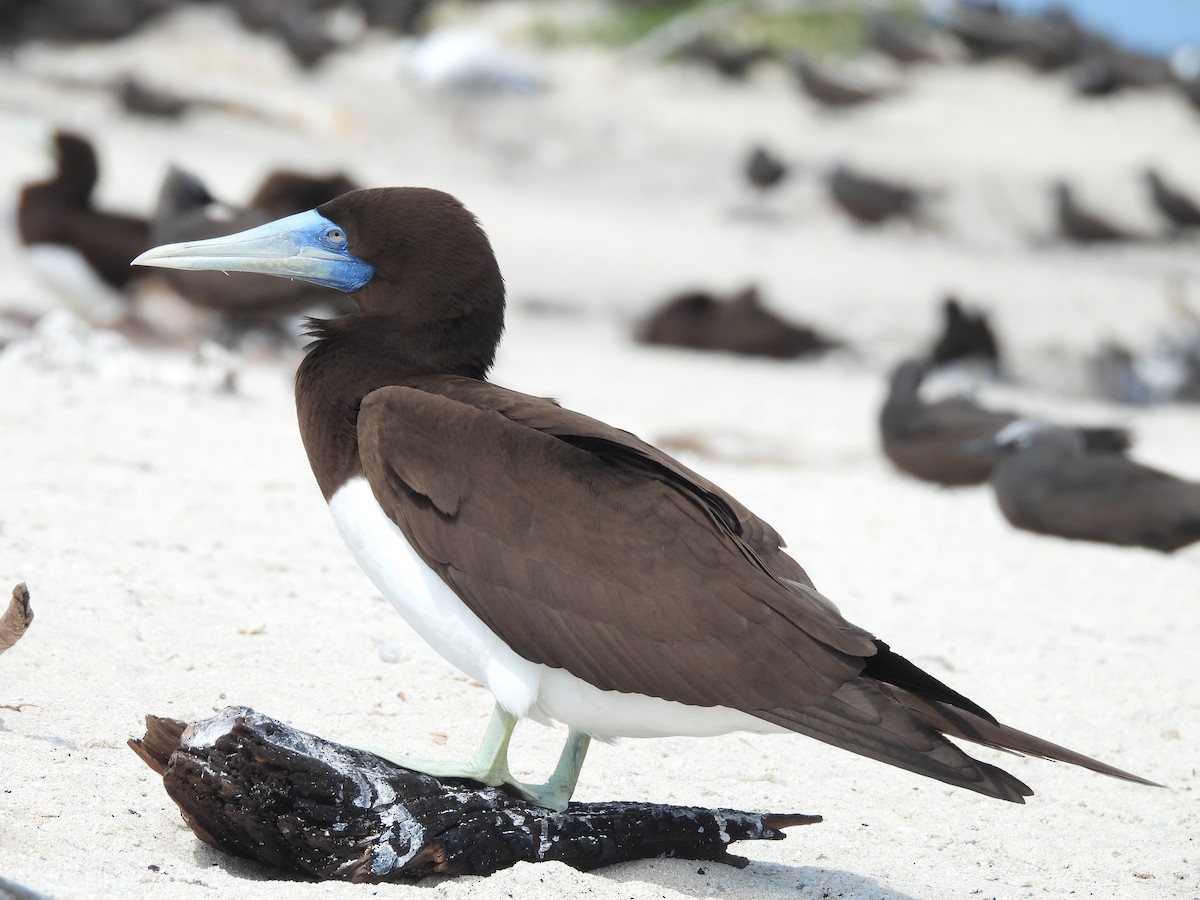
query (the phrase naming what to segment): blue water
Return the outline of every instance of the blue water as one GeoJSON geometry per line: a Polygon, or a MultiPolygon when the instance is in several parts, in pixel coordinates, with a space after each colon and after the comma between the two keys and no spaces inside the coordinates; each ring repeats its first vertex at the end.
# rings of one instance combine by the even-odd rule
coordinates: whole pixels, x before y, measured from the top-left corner
{"type": "Polygon", "coordinates": [[[1010,0],[1002,3],[1005,7],[1024,12],[1037,11],[1056,5],[1070,9],[1081,23],[1135,50],[1166,55],[1182,44],[1190,44],[1200,48],[1200,0],[1052,0],[1010,0]]]}

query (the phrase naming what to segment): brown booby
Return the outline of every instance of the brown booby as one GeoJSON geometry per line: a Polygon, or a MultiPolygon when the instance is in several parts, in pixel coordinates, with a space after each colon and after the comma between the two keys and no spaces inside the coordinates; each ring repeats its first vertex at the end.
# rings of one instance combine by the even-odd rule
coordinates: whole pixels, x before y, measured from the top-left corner
{"type": "Polygon", "coordinates": [[[823,107],[834,109],[843,109],[857,106],[875,101],[889,95],[890,91],[878,88],[871,88],[844,80],[825,73],[814,65],[805,56],[797,54],[788,61],[788,65],[804,93],[823,107]]]}
{"type": "MultiPolygon", "coordinates": [[[[921,386],[932,364],[923,360],[906,360],[896,367],[890,378],[889,392],[879,417],[881,441],[885,455],[898,469],[920,479],[947,486],[977,485],[987,481],[995,464],[1002,456],[1001,447],[992,443],[997,433],[1021,418],[1013,412],[985,408],[968,397],[954,396],[930,402],[920,398],[921,386]]],[[[1089,453],[1121,454],[1130,446],[1130,435],[1125,429],[1101,426],[1074,429],[1089,453]]]]}
{"type": "Polygon", "coordinates": [[[743,81],[757,64],[772,57],[772,51],[764,45],[741,47],[719,41],[710,36],[703,35],[690,41],[680,48],[678,52],[679,58],[709,67],[719,75],[731,81],[743,81]]]}
{"type": "Polygon", "coordinates": [[[152,87],[135,77],[130,76],[119,79],[112,88],[123,109],[131,114],[157,119],[178,120],[192,107],[193,101],[178,95],[152,87]]]}
{"type": "Polygon", "coordinates": [[[1012,525],[1025,530],[1072,539],[1149,548],[1169,553],[1200,540],[1200,486],[1118,455],[1088,455],[1077,434],[1069,429],[1029,419],[1008,424],[996,437],[994,442],[1005,454],[992,470],[990,481],[1002,513],[1012,525]]]}
{"type": "Polygon", "coordinates": [[[72,248],[80,254],[97,277],[111,288],[123,288],[139,274],[130,267],[130,260],[151,246],[150,223],[144,218],[98,209],[93,205],[93,193],[99,179],[99,165],[96,153],[90,141],[80,134],[59,129],[52,138],[57,170],[52,177],[44,181],[27,184],[21,190],[17,207],[17,223],[21,242],[27,246],[58,245],[72,248]]]}
{"type": "Polygon", "coordinates": [[[417,187],[354,191],[310,211],[228,237],[159,247],[139,256],[139,264],[192,269],[245,270],[310,281],[349,292],[361,312],[312,324],[313,342],[296,375],[296,396],[301,433],[311,464],[338,528],[355,558],[411,625],[448,661],[487,687],[497,699],[492,722],[475,759],[465,764],[400,761],[441,777],[467,777],[492,785],[508,784],[536,804],[565,810],[591,737],[707,736],[735,731],[799,733],[988,796],[1019,802],[1032,791],[1013,775],[969,756],[944,736],[1061,760],[1132,781],[1145,780],[1008,726],[842,617],[789,555],[776,530],[720,488],[636,436],[543,399],[486,382],[504,324],[505,286],[488,239],[473,215],[451,195],[417,187]],[[566,723],[570,734],[554,775],[544,785],[521,784],[508,771],[507,750],[513,727],[521,717],[566,723]]]}
{"type": "Polygon", "coordinates": [[[762,304],[757,285],[750,285],[725,299],[701,290],[686,291],[667,300],[640,326],[637,338],[642,343],[699,350],[723,351],[748,356],[759,356],[776,359],[791,359],[818,355],[839,346],[839,342],[807,326],[782,319],[762,304]]]}
{"type": "Polygon", "coordinates": [[[916,222],[920,217],[923,196],[918,190],[907,185],[864,174],[837,162],[828,172],[826,182],[832,200],[846,213],[857,221],[871,225],[877,225],[893,218],[905,218],[916,222]]]}
{"type": "Polygon", "coordinates": [[[1183,229],[1200,227],[1200,203],[1182,190],[1167,183],[1156,169],[1151,168],[1144,171],[1144,177],[1150,190],[1152,201],[1161,214],[1169,220],[1176,229],[1183,229]]]}
{"type": "Polygon", "coordinates": [[[1059,232],[1063,237],[1075,242],[1086,244],[1120,242],[1139,240],[1138,236],[1126,229],[1112,223],[1079,204],[1070,185],[1064,181],[1058,181],[1053,186],[1056,214],[1059,232]]]}

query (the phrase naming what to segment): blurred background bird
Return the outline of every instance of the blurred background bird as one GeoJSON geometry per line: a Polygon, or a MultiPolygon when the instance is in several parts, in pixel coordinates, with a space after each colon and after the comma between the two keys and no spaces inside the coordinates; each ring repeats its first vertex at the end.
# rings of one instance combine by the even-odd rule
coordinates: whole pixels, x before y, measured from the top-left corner
{"type": "Polygon", "coordinates": [[[1168,554],[1200,540],[1200,485],[1136,462],[1120,454],[1088,454],[1078,433],[1062,427],[1032,420],[1019,420],[1003,428],[993,440],[1002,455],[991,471],[990,482],[1003,515],[1017,528],[1054,536],[1119,545],[1148,547],[1168,554]]]}

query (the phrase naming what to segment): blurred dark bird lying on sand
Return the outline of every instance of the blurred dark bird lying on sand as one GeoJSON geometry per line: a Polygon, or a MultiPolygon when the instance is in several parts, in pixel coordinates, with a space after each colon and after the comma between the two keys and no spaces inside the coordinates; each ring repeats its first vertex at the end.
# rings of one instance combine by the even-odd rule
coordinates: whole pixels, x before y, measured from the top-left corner
{"type": "MultiPolygon", "coordinates": [[[[884,453],[897,468],[920,479],[948,486],[976,485],[986,481],[1001,454],[1001,447],[988,444],[1001,430],[1021,418],[1015,413],[984,408],[966,396],[955,396],[932,402],[921,400],[920,389],[932,365],[928,360],[909,359],[900,364],[891,375],[888,396],[881,410],[879,424],[884,453]]],[[[1129,448],[1131,438],[1127,430],[1113,427],[1087,427],[1073,430],[1089,453],[1121,454],[1129,448]]]]}
{"type": "Polygon", "coordinates": [[[853,107],[878,100],[889,95],[893,91],[858,84],[823,72],[802,55],[795,55],[788,60],[789,67],[805,94],[822,106],[833,109],[853,107]]]}
{"type": "Polygon", "coordinates": [[[1154,205],[1165,218],[1177,229],[1183,229],[1200,227],[1200,204],[1185,192],[1167,183],[1156,169],[1150,168],[1144,174],[1154,205]]]}
{"type": "Polygon", "coordinates": [[[1120,545],[1145,547],[1170,553],[1200,540],[1200,485],[1133,461],[1119,454],[1088,454],[1077,432],[1059,426],[1024,419],[1005,427],[983,452],[1002,452],[989,478],[1002,513],[1013,526],[1045,535],[1120,545]]]}
{"type": "Polygon", "coordinates": [[[1056,219],[1059,233],[1064,239],[1083,244],[1126,242],[1144,240],[1145,236],[1139,235],[1129,230],[1114,224],[1079,204],[1070,185],[1064,181],[1058,181],[1053,186],[1056,219]]]}
{"type": "Polygon", "coordinates": [[[696,38],[679,49],[678,54],[680,59],[708,67],[721,76],[731,81],[743,81],[753,68],[760,63],[773,57],[772,51],[764,45],[739,46],[721,41],[713,37],[705,35],[696,38]]]}
{"type": "Polygon", "coordinates": [[[839,346],[840,342],[825,336],[810,328],[783,320],[761,305],[757,286],[750,286],[728,298],[721,298],[704,291],[686,292],[668,300],[641,326],[636,338],[642,343],[786,359],[819,354],[839,346]]]}
{"type": "Polygon", "coordinates": [[[192,102],[186,98],[150,87],[135,77],[126,77],[118,81],[114,86],[114,92],[126,112],[151,118],[172,120],[180,118],[191,107],[192,102]]]}
{"type": "Polygon", "coordinates": [[[922,210],[923,194],[914,187],[857,172],[838,162],[833,166],[826,177],[826,184],[831,198],[840,209],[859,222],[876,225],[893,218],[902,218],[918,222],[922,210]]]}

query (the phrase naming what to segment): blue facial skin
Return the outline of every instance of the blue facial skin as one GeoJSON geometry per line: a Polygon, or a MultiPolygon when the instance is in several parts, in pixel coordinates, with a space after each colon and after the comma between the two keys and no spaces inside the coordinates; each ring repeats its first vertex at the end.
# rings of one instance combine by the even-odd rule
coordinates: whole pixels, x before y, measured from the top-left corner
{"type": "Polygon", "coordinates": [[[359,290],[374,276],[374,268],[348,251],[347,235],[337,224],[312,209],[234,234],[212,239],[164,245],[147,251],[133,260],[132,264],[181,269],[250,272],[297,279],[349,293],[359,290]]]}

